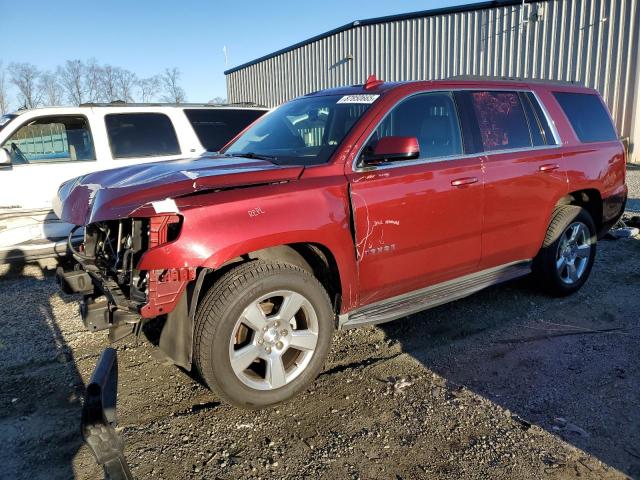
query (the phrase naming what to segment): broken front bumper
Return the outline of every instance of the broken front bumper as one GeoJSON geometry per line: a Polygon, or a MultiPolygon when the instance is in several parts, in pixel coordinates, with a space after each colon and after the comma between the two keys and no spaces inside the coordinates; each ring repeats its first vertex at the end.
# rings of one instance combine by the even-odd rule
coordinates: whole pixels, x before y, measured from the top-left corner
{"type": "Polygon", "coordinates": [[[105,278],[97,272],[89,272],[82,270],[64,271],[60,266],[56,273],[56,279],[62,290],[68,294],[80,294],[84,295],[83,299],[80,304],[80,312],[84,327],[93,332],[108,329],[111,341],[117,340],[133,332],[135,326],[139,324],[142,318],[138,311],[138,306],[126,298],[119,285],[115,282],[105,278]]]}

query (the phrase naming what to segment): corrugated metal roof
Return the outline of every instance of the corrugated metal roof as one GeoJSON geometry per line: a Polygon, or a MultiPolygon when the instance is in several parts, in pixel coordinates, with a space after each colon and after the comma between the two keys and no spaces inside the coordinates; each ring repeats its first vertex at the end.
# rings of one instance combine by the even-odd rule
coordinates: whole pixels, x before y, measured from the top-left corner
{"type": "Polygon", "coordinates": [[[226,76],[229,101],[248,100],[272,106],[317,90],[362,83],[371,73],[386,81],[439,80],[461,75],[521,78],[528,81],[537,79],[576,82],[599,91],[608,105],[620,134],[630,140],[630,160],[640,162],[640,48],[640,6],[638,0],[541,0],[527,2],[524,11],[520,2],[486,2],[355,22],[333,31],[237,68],[226,76]]]}
{"type": "MultiPolygon", "coordinates": [[[[379,24],[416,18],[421,18],[452,13],[469,12],[489,8],[523,4],[521,0],[493,0],[448,7],[400,14],[353,21],[344,25],[284,48],[224,71],[225,76],[229,74],[307,45],[317,41],[359,26],[379,24]]],[[[534,2],[535,0],[526,0],[526,3],[534,2]]],[[[537,0],[539,2],[544,0],[537,0]]]]}

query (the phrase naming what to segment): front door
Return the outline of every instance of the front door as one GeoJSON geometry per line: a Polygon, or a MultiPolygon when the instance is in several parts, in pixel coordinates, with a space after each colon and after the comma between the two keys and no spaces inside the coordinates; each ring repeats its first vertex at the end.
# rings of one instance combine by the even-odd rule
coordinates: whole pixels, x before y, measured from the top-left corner
{"type": "Polygon", "coordinates": [[[379,124],[364,149],[372,148],[379,139],[386,136],[416,137],[420,145],[419,159],[385,163],[359,168],[348,174],[354,216],[361,305],[384,299],[473,272],[480,262],[483,201],[482,156],[464,155],[455,104],[450,94],[438,92],[414,95],[401,102],[379,124]]]}

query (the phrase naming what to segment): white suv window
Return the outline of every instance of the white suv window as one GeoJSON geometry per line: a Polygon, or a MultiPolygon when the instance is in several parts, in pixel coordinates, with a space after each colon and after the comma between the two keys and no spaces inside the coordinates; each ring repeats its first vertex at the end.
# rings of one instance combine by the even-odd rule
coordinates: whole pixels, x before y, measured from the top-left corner
{"type": "Polygon", "coordinates": [[[109,114],[104,117],[112,155],[114,159],[177,155],[181,153],[175,130],[168,116],[158,113],[124,113],[120,114],[109,114]]]}
{"type": "Polygon", "coordinates": [[[52,116],[38,118],[20,127],[12,136],[8,138],[2,146],[10,153],[13,165],[39,163],[65,162],[76,161],[95,161],[95,153],[89,125],[86,118],[81,116],[52,116]]]}

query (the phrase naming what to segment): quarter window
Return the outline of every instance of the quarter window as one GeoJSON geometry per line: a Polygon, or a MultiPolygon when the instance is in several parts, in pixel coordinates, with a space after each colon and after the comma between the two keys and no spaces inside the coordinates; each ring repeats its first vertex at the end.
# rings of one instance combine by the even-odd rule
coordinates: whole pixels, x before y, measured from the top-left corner
{"type": "Polygon", "coordinates": [[[9,151],[13,165],[25,164],[82,161],[95,161],[94,147],[87,118],[78,116],[59,116],[57,117],[41,117],[19,128],[12,136],[8,138],[2,146],[9,151]]]}
{"type": "Polygon", "coordinates": [[[181,153],[175,131],[170,119],[165,114],[151,113],[125,113],[121,114],[110,114],[105,116],[105,121],[112,154],[114,158],[124,158],[179,155],[181,153]]]}
{"type": "Polygon", "coordinates": [[[574,130],[580,141],[586,143],[590,142],[611,141],[617,139],[616,131],[602,102],[598,96],[593,94],[586,94],[567,92],[554,92],[554,95],[570,122],[574,130]]]}
{"type": "Polygon", "coordinates": [[[427,93],[410,97],[397,106],[387,115],[376,129],[368,145],[371,149],[380,138],[388,136],[396,136],[417,137],[420,147],[420,158],[425,159],[451,156],[462,154],[461,134],[454,102],[448,93],[427,93]]]}
{"type": "Polygon", "coordinates": [[[514,92],[490,91],[481,91],[479,92],[471,92],[472,104],[478,122],[483,150],[490,151],[529,147],[533,145],[526,117],[518,95],[514,92]]]}

